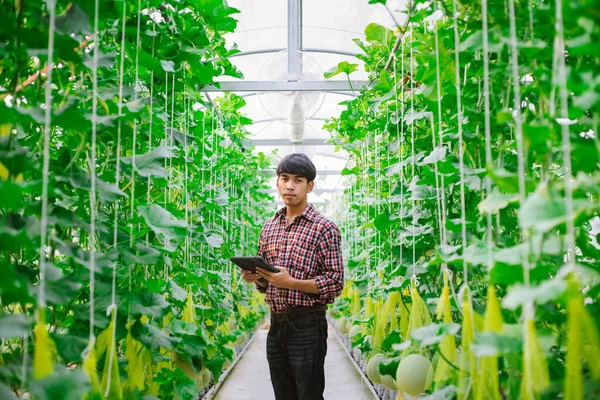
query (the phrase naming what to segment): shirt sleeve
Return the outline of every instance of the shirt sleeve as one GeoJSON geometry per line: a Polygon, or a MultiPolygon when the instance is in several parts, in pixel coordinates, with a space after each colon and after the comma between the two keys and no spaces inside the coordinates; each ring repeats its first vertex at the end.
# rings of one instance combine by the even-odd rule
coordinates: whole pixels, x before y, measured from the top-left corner
{"type": "MultiPolygon", "coordinates": [[[[257,256],[262,257],[266,259],[265,242],[263,238],[263,231],[261,231],[260,236],[258,249],[257,254],[257,256]]],[[[269,286],[263,287],[259,284],[255,282],[256,289],[262,294],[266,294],[268,287],[269,286]]]]}
{"type": "Polygon", "coordinates": [[[344,283],[344,275],[341,245],[341,236],[337,226],[333,225],[324,231],[317,245],[317,256],[321,267],[319,273],[314,278],[317,286],[319,290],[318,301],[324,304],[329,304],[334,302],[335,298],[341,294],[344,283]]]}

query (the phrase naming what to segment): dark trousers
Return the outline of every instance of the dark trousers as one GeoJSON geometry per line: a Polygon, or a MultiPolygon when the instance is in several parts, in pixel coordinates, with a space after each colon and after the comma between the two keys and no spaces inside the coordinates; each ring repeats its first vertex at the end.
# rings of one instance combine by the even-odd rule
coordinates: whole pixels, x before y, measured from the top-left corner
{"type": "Polygon", "coordinates": [[[313,311],[307,314],[278,320],[272,316],[271,325],[267,339],[267,356],[274,393],[277,400],[323,400],[323,395],[325,384],[324,363],[327,350],[327,323],[324,311],[313,311]]]}

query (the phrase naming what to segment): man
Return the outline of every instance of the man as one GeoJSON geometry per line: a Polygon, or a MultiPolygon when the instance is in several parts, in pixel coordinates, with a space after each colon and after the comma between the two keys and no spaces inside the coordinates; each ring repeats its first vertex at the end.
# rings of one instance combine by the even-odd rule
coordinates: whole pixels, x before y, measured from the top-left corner
{"type": "Polygon", "coordinates": [[[277,400],[322,400],[325,385],[324,364],[327,347],[327,323],[325,315],[326,305],[332,303],[341,293],[343,286],[343,268],[341,252],[341,236],[336,225],[316,211],[313,205],[308,203],[306,195],[313,190],[316,173],[315,166],[305,154],[294,153],[281,160],[277,170],[277,189],[286,206],[279,210],[265,225],[261,233],[258,254],[278,269],[279,274],[260,269],[255,273],[243,270],[245,281],[255,283],[258,290],[266,295],[266,300],[271,308],[271,326],[267,339],[267,355],[272,383],[277,400]]]}

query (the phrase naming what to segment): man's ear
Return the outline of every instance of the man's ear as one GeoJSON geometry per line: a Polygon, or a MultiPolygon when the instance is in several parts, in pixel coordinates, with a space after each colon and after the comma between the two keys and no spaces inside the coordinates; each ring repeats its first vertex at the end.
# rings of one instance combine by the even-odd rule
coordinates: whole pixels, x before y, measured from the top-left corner
{"type": "Polygon", "coordinates": [[[307,190],[308,193],[312,192],[313,188],[314,190],[314,185],[315,183],[316,182],[312,181],[308,183],[307,190]]]}

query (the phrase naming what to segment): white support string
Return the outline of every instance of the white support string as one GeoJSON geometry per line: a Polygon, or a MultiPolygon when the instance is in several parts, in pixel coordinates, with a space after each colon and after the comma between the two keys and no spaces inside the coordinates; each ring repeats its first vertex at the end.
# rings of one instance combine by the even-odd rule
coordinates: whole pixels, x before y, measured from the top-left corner
{"type": "MultiPolygon", "coordinates": [[[[108,376],[111,377],[116,344],[116,322],[117,318],[116,295],[116,274],[117,262],[113,263],[112,274],[111,303],[106,311],[110,310],[114,312],[112,329],[112,335],[109,355],[108,376]]],[[[126,9],[126,2],[123,2],[123,8],[121,30],[121,52],[119,74],[119,91],[118,114],[121,116],[123,104],[123,90],[125,43],[126,9]]],[[[121,148],[121,120],[119,120],[117,129],[116,158],[116,169],[115,184],[119,188],[120,178],[121,148]]],[[[113,246],[116,253],[118,256],[118,218],[119,200],[116,200],[114,206],[113,246]]],[[[112,380],[108,378],[104,396],[108,397],[110,391],[112,380]]]]}
{"type": "MultiPolygon", "coordinates": [[[[482,22],[483,44],[483,57],[484,79],[483,98],[484,96],[484,115],[486,151],[486,167],[492,170],[493,162],[491,148],[491,130],[490,115],[489,92],[489,54],[488,31],[487,0],[482,0],[482,22]]],[[[492,213],[488,212],[486,216],[486,221],[487,265],[488,273],[493,269],[493,245],[492,232],[493,228],[492,221],[492,213]]],[[[491,178],[488,172],[485,179],[485,186],[488,197],[491,193],[491,178]]]]}
{"type": "MultiPolygon", "coordinates": [[[[444,147],[442,117],[441,72],[439,50],[438,25],[439,27],[438,20],[435,23],[434,35],[435,45],[436,70],[437,102],[438,126],[439,141],[440,147],[442,150],[444,147]]],[[[441,210],[443,231],[442,232],[443,236],[442,237],[443,250],[446,251],[447,241],[446,220],[445,179],[443,174],[440,175],[441,193],[441,210]]],[[[437,10],[437,2],[434,2],[435,9],[437,10]]]]}
{"type": "MultiPolygon", "coordinates": [[[[168,104],[169,97],[168,84],[169,81],[168,76],[168,72],[165,72],[165,106],[164,111],[167,116],[164,122],[164,129],[165,135],[167,134],[168,122],[168,109],[169,111],[168,104]]],[[[167,200],[169,188],[167,188],[164,192],[164,208],[166,209],[167,204],[167,200]]],[[[168,161],[166,158],[164,161],[164,165],[165,169],[167,169],[168,161]]],[[[170,169],[169,171],[169,183],[170,181],[170,169]]],[[[167,144],[167,140],[165,139],[164,143],[167,144]]]]}
{"type": "MultiPolygon", "coordinates": [[[[411,184],[414,184],[415,174],[415,142],[414,127],[415,123],[414,118],[414,73],[413,66],[414,62],[413,49],[413,43],[414,39],[413,34],[413,28],[410,24],[410,32],[411,44],[409,52],[410,62],[410,92],[411,113],[413,117],[413,121],[411,123],[411,184]]],[[[412,264],[413,276],[416,283],[416,287],[418,287],[418,283],[416,275],[416,239],[415,235],[416,217],[416,211],[415,209],[416,205],[414,191],[411,195],[411,204],[412,220],[411,224],[412,238],[412,264]]]]}
{"type": "MultiPolygon", "coordinates": [[[[563,176],[565,195],[566,221],[566,232],[565,239],[568,257],[567,262],[567,270],[573,271],[575,269],[576,253],[575,248],[574,215],[572,177],[571,146],[569,125],[567,121],[569,117],[568,112],[567,74],[565,56],[566,51],[565,47],[563,18],[562,7],[562,0],[555,0],[556,14],[556,36],[554,49],[558,56],[558,68],[557,81],[559,88],[560,113],[562,118],[561,127],[563,158],[565,172],[563,176]]],[[[595,135],[599,135],[596,130],[595,135]]]]}
{"type": "MultiPolygon", "coordinates": [[[[137,136],[138,121],[136,117],[134,120],[132,138],[132,164],[131,183],[130,181],[131,188],[130,215],[133,221],[135,205],[135,175],[136,163],[135,165],[136,158],[137,136]]],[[[141,0],[138,0],[137,11],[137,20],[136,43],[135,69],[134,90],[134,102],[136,102],[138,98],[139,82],[139,59],[140,37],[141,13],[141,0]]],[[[129,246],[133,249],[133,224],[130,224],[130,241],[129,246]]]]}
{"type": "Polygon", "coordinates": [[[47,264],[46,253],[48,221],[48,201],[49,167],[49,157],[50,135],[52,111],[52,75],[54,67],[53,58],[56,9],[56,0],[49,0],[47,5],[50,16],[48,47],[48,57],[47,78],[45,90],[45,112],[44,125],[43,148],[42,198],[42,207],[40,233],[39,267],[38,301],[40,307],[46,307],[45,286],[45,276],[47,264]]]}
{"type": "MultiPolygon", "coordinates": [[[[151,71],[150,76],[150,88],[149,111],[149,125],[148,152],[152,150],[153,131],[153,98],[154,76],[154,71],[151,71]]],[[[146,199],[146,204],[149,205],[151,201],[151,192],[152,180],[151,175],[148,175],[146,199]]],[[[152,55],[154,58],[155,48],[155,37],[153,37],[152,42],[152,55]]],[[[145,266],[145,275],[146,279],[149,279],[149,271],[147,263],[145,266]]],[[[149,244],[149,233],[146,233],[146,246],[150,245],[149,244]]],[[[131,271],[130,269],[129,289],[131,290],[131,271]]],[[[153,30],[154,28],[155,22],[153,25],[153,30]]],[[[138,26],[139,24],[139,18],[138,20],[138,26]]],[[[132,161],[132,167],[134,164],[132,161]]]]}
{"type": "Polygon", "coordinates": [[[463,139],[462,122],[463,118],[461,98],[460,71],[460,60],[459,56],[460,40],[458,30],[458,18],[459,12],[456,0],[453,0],[453,10],[454,14],[453,21],[454,38],[455,46],[455,62],[456,84],[458,132],[458,143],[460,186],[461,210],[461,223],[462,245],[462,254],[463,274],[464,284],[468,286],[468,271],[465,256],[467,243],[466,232],[466,220],[464,178],[464,158],[463,139]]]}
{"type": "MultiPolygon", "coordinates": [[[[48,59],[48,63],[46,75],[45,98],[45,114],[44,119],[43,142],[42,203],[40,231],[39,266],[38,301],[38,308],[46,308],[46,297],[45,290],[46,282],[45,277],[47,265],[46,253],[48,222],[48,196],[49,174],[49,159],[50,135],[52,111],[52,74],[54,67],[53,59],[54,51],[54,41],[56,10],[56,0],[49,0],[47,4],[49,15],[48,59]]],[[[28,338],[26,334],[23,338],[23,360],[21,368],[21,390],[25,389],[27,374],[26,375],[28,358],[27,345],[28,338]]]]}
{"type": "Polygon", "coordinates": [[[95,0],[94,23],[94,42],[93,65],[92,69],[93,74],[92,107],[92,133],[91,144],[90,167],[91,182],[90,195],[90,236],[89,241],[90,263],[90,336],[89,350],[90,352],[95,342],[94,328],[95,322],[94,314],[95,310],[95,301],[94,297],[95,283],[95,245],[96,213],[96,151],[97,129],[97,123],[98,117],[97,113],[98,93],[98,78],[97,74],[99,54],[100,50],[99,45],[99,0],[95,0]]]}
{"type": "MultiPolygon", "coordinates": [[[[519,73],[517,40],[516,31],[515,13],[514,0],[508,0],[510,28],[510,40],[512,75],[513,82],[514,106],[514,112],[515,136],[517,148],[518,168],[518,183],[520,204],[523,205],[526,199],[525,174],[525,161],[523,137],[519,73]]],[[[530,286],[529,267],[529,259],[528,254],[523,260],[523,266],[524,282],[526,286],[530,286]]],[[[529,235],[527,231],[523,232],[524,241],[527,242],[529,235]]]]}

